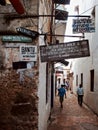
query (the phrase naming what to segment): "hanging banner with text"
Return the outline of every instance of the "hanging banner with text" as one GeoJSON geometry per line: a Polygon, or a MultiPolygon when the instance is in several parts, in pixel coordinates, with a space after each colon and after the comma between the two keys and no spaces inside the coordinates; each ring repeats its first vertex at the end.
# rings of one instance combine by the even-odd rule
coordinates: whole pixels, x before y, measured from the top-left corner
{"type": "Polygon", "coordinates": [[[37,61],[37,46],[29,45],[21,45],[20,48],[20,61],[37,61]]]}
{"type": "Polygon", "coordinates": [[[90,33],[95,32],[95,24],[94,20],[90,19],[73,19],[73,23],[72,28],[73,26],[73,31],[74,35],[76,33],[90,33]]]}
{"type": "Polygon", "coordinates": [[[82,41],[77,41],[65,43],[53,44],[52,44],[48,46],[44,45],[45,46],[40,46],[40,50],[41,62],[54,61],[63,60],[61,59],[66,59],[77,58],[90,56],[89,47],[89,45],[88,40],[80,40],[82,41]]]}

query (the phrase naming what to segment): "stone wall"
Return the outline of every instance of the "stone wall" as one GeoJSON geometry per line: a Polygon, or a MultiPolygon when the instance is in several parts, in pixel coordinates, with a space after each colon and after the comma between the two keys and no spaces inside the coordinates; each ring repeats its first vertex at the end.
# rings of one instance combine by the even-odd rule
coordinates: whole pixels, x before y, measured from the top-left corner
{"type": "Polygon", "coordinates": [[[38,124],[38,105],[37,88],[37,80],[38,76],[36,71],[34,78],[31,78],[25,74],[24,75],[24,82],[21,84],[20,85],[19,79],[19,75],[15,70],[11,70],[7,72],[0,72],[0,130],[37,130],[38,124]],[[34,79],[35,77],[36,79],[36,80],[34,79]]]}
{"type": "MultiPolygon", "coordinates": [[[[21,81],[21,72],[16,70],[12,70],[12,63],[15,62],[19,61],[19,48],[20,46],[15,48],[13,47],[6,48],[5,46],[7,42],[5,43],[4,44],[1,40],[2,36],[1,32],[0,41],[0,130],[37,130],[38,128],[38,99],[37,95],[38,87],[38,78],[39,74],[38,69],[38,62],[37,60],[32,69],[25,69],[22,73],[23,78],[21,81]]],[[[22,18],[16,19],[12,19],[14,20],[7,19],[8,14],[9,16],[13,14],[17,15],[17,13],[11,4],[7,4],[6,6],[1,6],[0,4],[0,14],[1,12],[0,21],[0,32],[5,31],[5,35],[7,32],[12,31],[16,32],[16,28],[19,27],[23,27],[28,29],[37,31],[38,29],[38,19],[29,18],[21,19],[22,18]]],[[[26,11],[26,14],[38,14],[38,0],[33,0],[29,1],[25,0],[22,0],[24,6],[26,11]]],[[[28,44],[30,45],[37,45],[38,47],[38,39],[31,39],[34,41],[31,43],[28,44]]],[[[24,44],[22,43],[15,43],[15,42],[12,44],[24,44]]],[[[19,35],[21,34],[16,34],[19,35]]]]}

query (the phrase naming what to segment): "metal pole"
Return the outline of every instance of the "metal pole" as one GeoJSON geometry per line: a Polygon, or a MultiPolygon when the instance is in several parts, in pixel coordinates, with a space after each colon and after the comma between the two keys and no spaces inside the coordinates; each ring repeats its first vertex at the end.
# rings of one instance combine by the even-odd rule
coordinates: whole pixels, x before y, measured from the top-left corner
{"type": "Polygon", "coordinates": [[[64,37],[77,37],[84,38],[84,36],[72,35],[65,35],[53,34],[38,34],[41,35],[46,35],[51,36],[64,37]]]}
{"type": "MultiPolygon", "coordinates": [[[[5,15],[4,18],[6,19],[10,19],[8,20],[13,19],[20,19],[33,18],[35,19],[41,17],[51,17],[49,18],[54,17],[57,15],[32,15],[34,14],[30,15],[16,15],[18,14],[14,15],[13,14],[11,15],[10,13],[9,15],[5,15]]],[[[83,17],[90,18],[90,15],[69,15],[67,16],[65,17],[83,17]]]]}
{"type": "MultiPolygon", "coordinates": [[[[45,35],[52,36],[65,37],[77,37],[84,38],[84,36],[71,35],[66,35],[54,34],[49,34],[45,33],[47,34],[38,34],[41,35],[45,35]]],[[[18,33],[14,31],[10,31],[9,29],[9,31],[7,30],[5,31],[0,31],[0,35],[2,36],[3,35],[20,35],[18,33]]],[[[26,35],[25,34],[25,36],[26,36],[26,35]]],[[[31,38],[32,38],[32,37],[31,36],[31,38]]]]}

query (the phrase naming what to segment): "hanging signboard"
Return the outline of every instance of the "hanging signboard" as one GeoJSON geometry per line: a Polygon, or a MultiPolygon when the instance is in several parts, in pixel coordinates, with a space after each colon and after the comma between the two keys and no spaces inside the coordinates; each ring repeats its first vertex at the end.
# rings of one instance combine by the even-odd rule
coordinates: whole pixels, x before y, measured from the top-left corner
{"type": "Polygon", "coordinates": [[[66,11],[61,10],[57,9],[55,11],[55,19],[58,20],[67,20],[68,16],[68,12],[66,11]]]}
{"type": "Polygon", "coordinates": [[[20,61],[37,61],[37,46],[29,45],[21,45],[20,48],[20,61]]]}
{"type": "Polygon", "coordinates": [[[88,40],[80,40],[82,41],[77,41],[65,43],[53,44],[52,44],[48,46],[44,45],[45,46],[40,46],[40,50],[41,62],[54,61],[56,61],[64,59],[77,58],[90,56],[89,47],[89,45],[88,40]]]}
{"type": "Polygon", "coordinates": [[[32,41],[32,39],[28,37],[16,35],[15,36],[11,35],[4,35],[6,36],[2,36],[1,40],[4,42],[26,42],[27,44],[27,42],[31,43],[32,41]]]}
{"type": "Polygon", "coordinates": [[[95,32],[95,25],[94,20],[90,19],[73,19],[73,26],[72,24],[73,29],[73,33],[90,33],[95,32]]]}
{"type": "Polygon", "coordinates": [[[70,0],[54,0],[54,3],[59,4],[70,4],[70,0]]]}
{"type": "Polygon", "coordinates": [[[39,33],[35,31],[27,29],[22,27],[18,27],[17,29],[16,27],[17,32],[21,33],[22,34],[28,36],[32,38],[34,38],[38,37],[39,33]]]}

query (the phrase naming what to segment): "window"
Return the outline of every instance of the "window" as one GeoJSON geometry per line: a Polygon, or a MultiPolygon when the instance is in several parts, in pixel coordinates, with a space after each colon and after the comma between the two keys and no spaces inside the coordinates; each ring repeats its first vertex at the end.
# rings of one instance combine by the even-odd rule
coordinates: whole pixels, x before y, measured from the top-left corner
{"type": "Polygon", "coordinates": [[[95,19],[95,7],[94,7],[91,13],[93,19],[94,17],[95,19]]]}
{"type": "Polygon", "coordinates": [[[76,6],[75,6],[74,10],[78,15],[79,13],[79,5],[78,5],[76,6]]]}
{"type": "Polygon", "coordinates": [[[50,67],[51,67],[49,63],[46,63],[46,105],[48,102],[49,97],[50,87],[51,82],[50,79],[51,81],[50,74],[50,67]]]}
{"type": "Polygon", "coordinates": [[[94,70],[90,70],[90,91],[92,91],[93,93],[94,89],[94,70]]]}
{"type": "Polygon", "coordinates": [[[78,75],[76,75],[76,86],[78,86],[78,75]]]}
{"type": "Polygon", "coordinates": [[[18,69],[23,69],[27,68],[27,62],[25,61],[21,61],[17,62],[14,62],[12,63],[13,69],[17,70],[18,69]]]}
{"type": "Polygon", "coordinates": [[[48,101],[48,62],[46,65],[46,104],[48,101]]]}
{"type": "Polygon", "coordinates": [[[60,85],[61,80],[62,79],[58,78],[58,82],[60,85]]]}
{"type": "Polygon", "coordinates": [[[81,84],[83,88],[83,73],[81,73],[81,84]]]}

